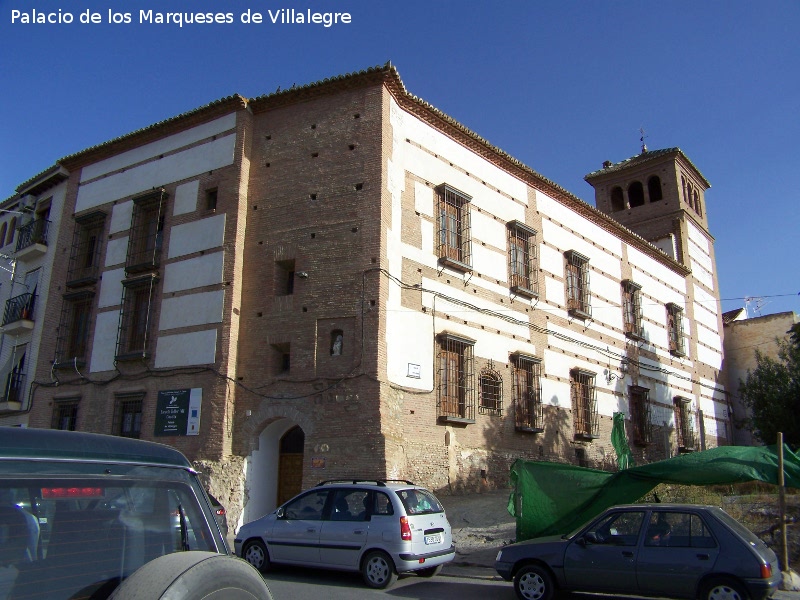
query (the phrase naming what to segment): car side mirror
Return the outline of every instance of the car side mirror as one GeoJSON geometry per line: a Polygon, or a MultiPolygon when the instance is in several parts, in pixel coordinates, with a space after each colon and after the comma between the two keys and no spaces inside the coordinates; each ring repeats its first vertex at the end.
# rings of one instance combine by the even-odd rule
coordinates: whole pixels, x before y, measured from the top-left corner
{"type": "Polygon", "coordinates": [[[285,508],[281,507],[276,510],[276,516],[279,518],[284,518],[284,509],[285,508]]]}
{"type": "Polygon", "coordinates": [[[584,542],[584,546],[587,542],[591,543],[596,544],[601,542],[595,532],[588,532],[581,538],[584,542]]]}

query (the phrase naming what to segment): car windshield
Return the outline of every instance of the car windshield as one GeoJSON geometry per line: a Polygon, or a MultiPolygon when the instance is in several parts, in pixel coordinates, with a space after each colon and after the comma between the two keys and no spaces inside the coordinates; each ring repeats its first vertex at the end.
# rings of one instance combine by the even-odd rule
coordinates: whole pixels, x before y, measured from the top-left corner
{"type": "Polygon", "coordinates": [[[177,469],[158,469],[167,475],[158,479],[146,476],[154,470],[142,467],[121,476],[89,475],[35,475],[12,479],[0,479],[0,600],[45,597],[52,600],[83,597],[99,600],[107,597],[119,583],[141,566],[159,556],[185,550],[219,551],[197,496],[198,488],[185,471],[177,469]]]}
{"type": "Polygon", "coordinates": [[[432,493],[426,490],[418,488],[413,489],[399,490],[397,493],[403,504],[408,515],[439,513],[444,511],[440,503],[432,493]]]}

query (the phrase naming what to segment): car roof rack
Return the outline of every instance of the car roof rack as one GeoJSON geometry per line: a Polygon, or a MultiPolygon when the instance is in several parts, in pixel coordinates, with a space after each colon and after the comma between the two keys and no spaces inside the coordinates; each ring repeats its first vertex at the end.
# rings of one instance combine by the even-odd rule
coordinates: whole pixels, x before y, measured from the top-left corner
{"type": "Polygon", "coordinates": [[[410,485],[415,485],[413,482],[401,479],[334,479],[321,481],[317,485],[317,487],[332,484],[337,484],[348,483],[353,484],[366,483],[370,483],[378,486],[385,487],[387,483],[402,483],[410,485]]]}

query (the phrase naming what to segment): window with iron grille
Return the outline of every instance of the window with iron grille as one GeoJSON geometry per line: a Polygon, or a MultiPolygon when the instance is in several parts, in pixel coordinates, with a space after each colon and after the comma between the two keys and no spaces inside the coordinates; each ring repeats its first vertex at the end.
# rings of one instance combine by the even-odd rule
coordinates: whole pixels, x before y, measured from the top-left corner
{"type": "Polygon", "coordinates": [[[691,409],[691,399],[680,397],[674,397],[674,403],[675,425],[678,450],[681,452],[691,452],[695,450],[695,438],[693,422],[693,417],[691,409]]]}
{"type": "Polygon", "coordinates": [[[126,264],[126,272],[131,273],[152,270],[158,267],[160,262],[164,222],[164,207],[166,196],[163,190],[134,199],[132,220],[126,264]]]}
{"type": "Polygon", "coordinates": [[[570,315],[582,319],[591,318],[591,308],[589,282],[589,258],[571,250],[565,253],[566,263],[565,268],[567,309],[570,315]]]}
{"type": "Polygon", "coordinates": [[[638,386],[629,386],[629,402],[630,418],[632,427],[634,444],[641,446],[645,446],[651,443],[652,439],[651,412],[651,406],[649,400],[649,389],[638,386]]]}
{"type": "Polygon", "coordinates": [[[438,252],[439,262],[461,271],[467,272],[472,270],[471,255],[471,239],[469,210],[468,208],[471,197],[447,185],[442,185],[437,188],[437,195],[439,222],[438,227],[438,252]]]}
{"type": "Polygon", "coordinates": [[[94,295],[94,291],[84,291],[65,295],[63,300],[56,344],[55,366],[75,365],[84,365],[87,358],[88,344],[94,295]]]}
{"type": "Polygon", "coordinates": [[[76,427],[79,401],[76,399],[70,399],[68,400],[56,400],[54,403],[51,426],[52,429],[76,431],[76,427]]]}
{"type": "Polygon", "coordinates": [[[124,437],[139,438],[141,431],[142,414],[144,394],[136,394],[134,395],[120,395],[116,397],[115,418],[115,434],[124,437]]]}
{"type": "Polygon", "coordinates": [[[490,359],[489,365],[480,372],[480,395],[479,412],[483,414],[502,415],[503,401],[502,377],[499,372],[494,369],[493,363],[490,359]]]}
{"type": "Polygon", "coordinates": [[[643,335],[641,307],[641,286],[630,280],[624,280],[622,283],[623,303],[624,331],[627,337],[638,340],[643,339],[643,335]]]}
{"type": "Polygon", "coordinates": [[[666,305],[667,315],[667,324],[669,343],[669,351],[676,356],[685,356],[684,330],[683,325],[683,309],[674,303],[670,303],[666,305]]]}
{"type": "Polygon", "coordinates": [[[509,278],[511,291],[516,294],[531,297],[538,297],[538,263],[536,236],[536,231],[517,221],[512,221],[507,224],[509,255],[509,278]]]}
{"type": "Polygon", "coordinates": [[[72,287],[96,282],[98,278],[101,264],[102,238],[106,216],[104,212],[95,212],[88,215],[76,218],[67,276],[67,286],[72,287]]]}
{"type": "Polygon", "coordinates": [[[151,349],[149,347],[150,341],[149,337],[152,313],[152,303],[156,286],[158,279],[153,276],[147,276],[132,280],[123,281],[123,289],[122,310],[120,316],[120,325],[118,334],[117,359],[134,358],[140,358],[148,356],[151,349]]]}
{"type": "Polygon", "coordinates": [[[511,361],[513,372],[512,391],[515,413],[515,428],[520,431],[531,432],[540,432],[544,431],[543,422],[543,407],[541,399],[541,359],[523,355],[511,355],[511,361]]]}
{"type": "Polygon", "coordinates": [[[447,333],[439,334],[439,345],[437,361],[438,365],[438,384],[437,407],[439,420],[443,421],[466,422],[474,422],[475,416],[475,402],[473,348],[475,341],[447,333]]]}
{"type": "Polygon", "coordinates": [[[595,380],[596,374],[578,369],[573,369],[570,373],[574,431],[576,437],[593,439],[599,437],[599,429],[595,380]]]}

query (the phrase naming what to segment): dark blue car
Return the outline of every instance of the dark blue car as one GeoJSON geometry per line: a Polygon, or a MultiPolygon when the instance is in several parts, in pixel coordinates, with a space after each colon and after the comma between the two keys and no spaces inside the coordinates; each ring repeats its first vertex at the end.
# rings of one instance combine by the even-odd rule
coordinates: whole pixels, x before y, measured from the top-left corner
{"type": "Polygon", "coordinates": [[[711,600],[758,600],[772,596],[779,586],[781,575],[776,554],[748,529],[718,507],[676,504],[642,504],[612,507],[583,527],[568,535],[537,538],[503,547],[497,555],[495,568],[504,579],[513,582],[517,596],[522,600],[550,600],[557,591],[572,591],[711,600]]]}

